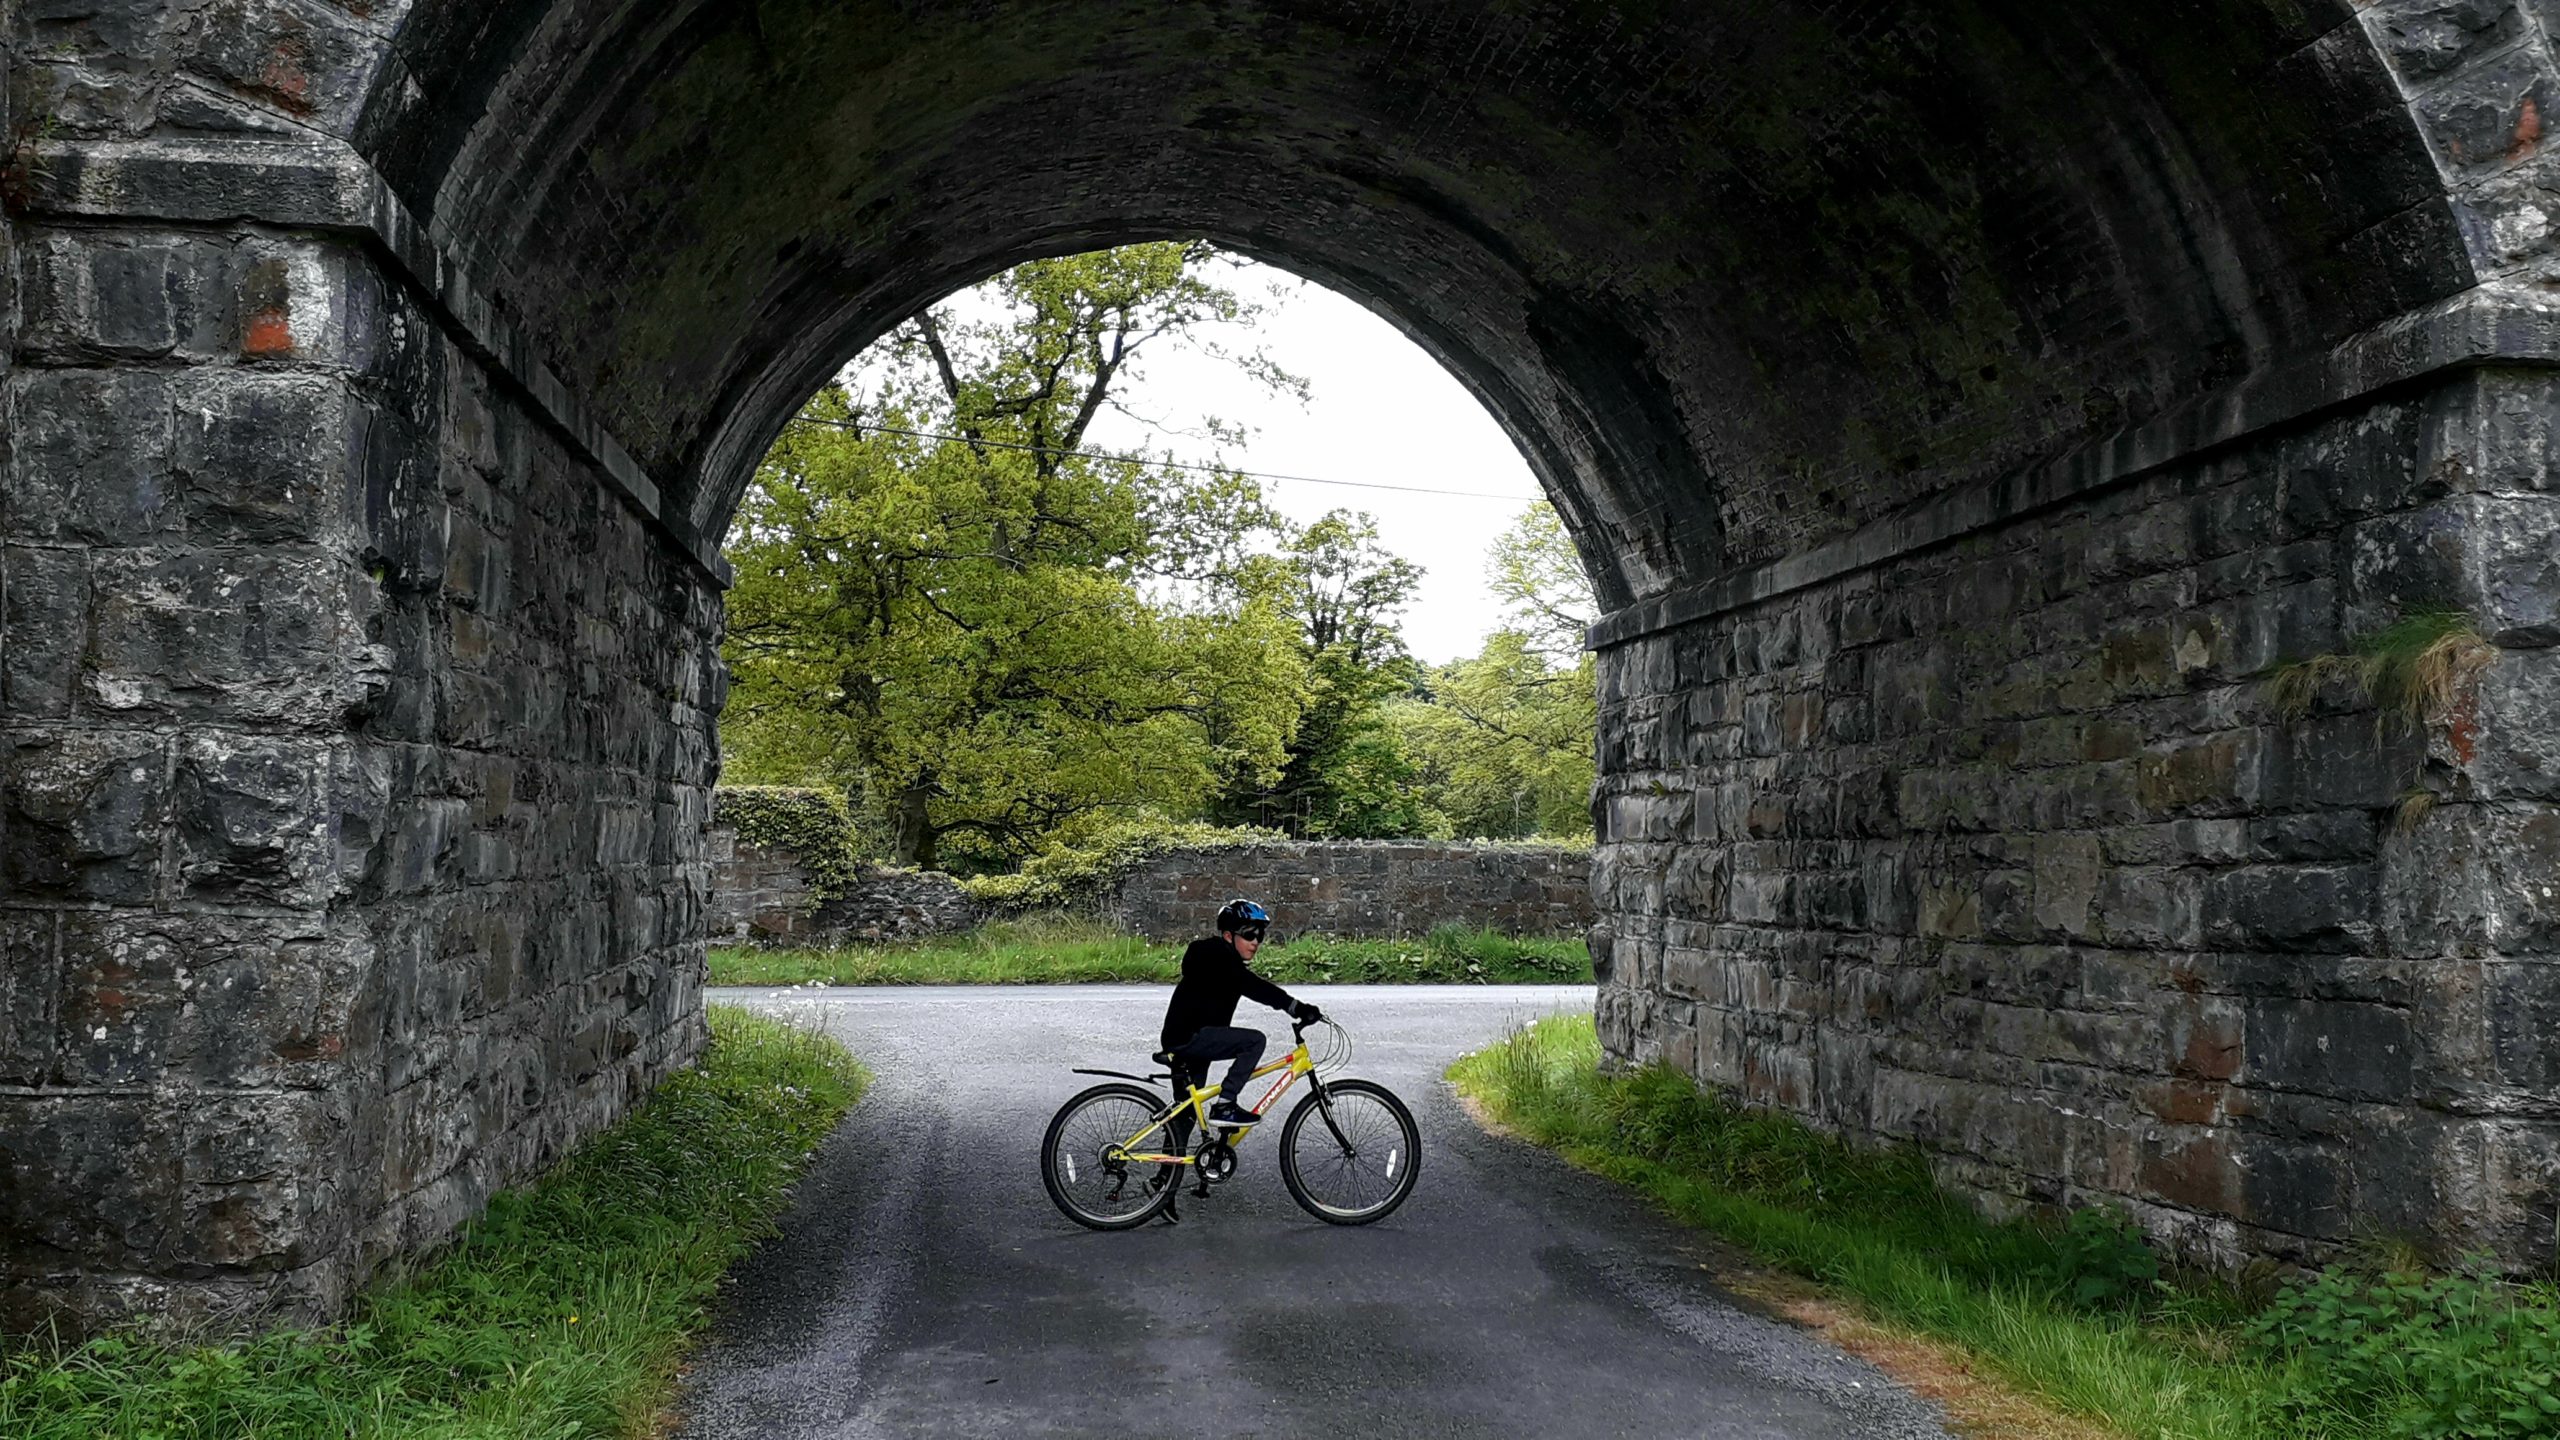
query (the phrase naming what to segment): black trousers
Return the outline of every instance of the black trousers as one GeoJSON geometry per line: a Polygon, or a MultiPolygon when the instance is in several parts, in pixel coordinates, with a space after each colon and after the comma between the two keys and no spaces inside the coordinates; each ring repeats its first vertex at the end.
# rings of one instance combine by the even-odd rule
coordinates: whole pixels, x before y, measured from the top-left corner
{"type": "Polygon", "coordinates": [[[1233,1058],[1220,1091],[1225,1100],[1240,1104],[1246,1081],[1259,1063],[1267,1042],[1264,1033],[1240,1027],[1205,1027],[1170,1052],[1181,1062],[1186,1082],[1195,1084],[1206,1075],[1211,1062],[1233,1058]]]}

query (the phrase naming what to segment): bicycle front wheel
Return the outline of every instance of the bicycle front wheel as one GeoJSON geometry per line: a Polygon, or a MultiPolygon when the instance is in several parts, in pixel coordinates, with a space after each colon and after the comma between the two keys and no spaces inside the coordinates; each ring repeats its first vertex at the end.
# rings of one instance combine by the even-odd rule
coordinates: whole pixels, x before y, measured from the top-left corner
{"type": "Polygon", "coordinates": [[[1326,1083],[1295,1106],[1284,1127],[1279,1156],[1281,1172],[1290,1194],[1305,1210],[1330,1224],[1352,1225],[1371,1223],[1393,1212],[1412,1192],[1418,1173],[1421,1143],[1417,1124],[1405,1105],[1385,1087],[1361,1079],[1326,1083]]]}
{"type": "MultiPolygon", "coordinates": [[[[1143,1224],[1171,1201],[1179,1183],[1180,1166],[1158,1162],[1136,1162],[1121,1158],[1119,1152],[1151,1125],[1164,1102],[1148,1090],[1132,1084],[1104,1084],[1071,1097],[1050,1122],[1042,1144],[1041,1173],[1051,1198],[1069,1218],[1094,1229],[1119,1230],[1143,1224]]],[[[1159,1128],[1136,1147],[1153,1153],[1173,1153],[1173,1136],[1159,1128]]]]}

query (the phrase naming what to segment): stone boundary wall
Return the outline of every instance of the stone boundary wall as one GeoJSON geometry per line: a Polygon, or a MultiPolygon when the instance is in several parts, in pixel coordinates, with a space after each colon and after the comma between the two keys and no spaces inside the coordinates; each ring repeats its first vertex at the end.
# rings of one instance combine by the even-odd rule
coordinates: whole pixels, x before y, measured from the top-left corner
{"type": "MultiPolygon", "coordinates": [[[[1447,922],[1520,934],[1581,934],[1593,921],[1587,851],[1570,848],[1437,842],[1278,842],[1237,848],[1183,849],[1146,861],[1101,885],[1080,908],[1160,942],[1201,935],[1224,900],[1242,894],[1273,909],[1280,933],[1373,937],[1419,935],[1447,922]]],[[[813,945],[922,938],[964,931],[997,913],[973,899],[948,875],[865,866],[841,893],[821,899],[799,858],[786,848],[747,845],[726,828],[715,828],[710,842],[713,870],[710,929],[715,942],[813,945]]]]}
{"type": "Polygon", "coordinates": [[[714,826],[707,835],[706,856],[712,868],[706,926],[712,943],[802,943],[808,940],[820,896],[798,853],[786,847],[764,847],[741,841],[732,827],[714,826]]]}
{"type": "Polygon", "coordinates": [[[871,865],[857,866],[852,883],[831,896],[821,893],[798,854],[786,846],[761,846],[740,840],[734,830],[724,826],[710,830],[708,852],[712,867],[709,932],[713,943],[814,946],[917,939],[969,930],[987,917],[987,909],[947,874],[871,865]]]}
{"type": "Polygon", "coordinates": [[[1098,913],[1159,942],[1183,940],[1204,934],[1222,902],[1241,895],[1270,908],[1282,937],[1321,933],[1351,938],[1420,935],[1446,923],[1518,934],[1581,934],[1593,921],[1589,852],[1578,848],[1415,841],[1317,841],[1178,851],[1141,863],[1107,885],[1094,903],[1098,913]]]}

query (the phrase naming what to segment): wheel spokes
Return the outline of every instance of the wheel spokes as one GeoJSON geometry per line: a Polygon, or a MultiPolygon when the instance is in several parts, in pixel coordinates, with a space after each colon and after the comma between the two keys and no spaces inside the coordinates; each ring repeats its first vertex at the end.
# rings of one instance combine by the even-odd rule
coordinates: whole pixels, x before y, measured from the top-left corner
{"type": "Polygon", "coordinates": [[[1130,1186],[1133,1169],[1161,1170],[1161,1166],[1135,1166],[1122,1156],[1130,1140],[1150,1125],[1154,1112],[1131,1096],[1103,1095],[1077,1108],[1056,1128],[1052,1165],[1063,1200],[1077,1211],[1102,1221],[1124,1220],[1154,1205],[1162,1186],[1130,1186]]]}
{"type": "Polygon", "coordinates": [[[1293,1158],[1301,1185],[1316,1204],[1335,1214],[1361,1215],[1395,1200],[1412,1164],[1412,1136],[1399,1116],[1376,1097],[1351,1090],[1329,1095],[1330,1113],[1300,1127],[1294,1141],[1293,1158]]]}

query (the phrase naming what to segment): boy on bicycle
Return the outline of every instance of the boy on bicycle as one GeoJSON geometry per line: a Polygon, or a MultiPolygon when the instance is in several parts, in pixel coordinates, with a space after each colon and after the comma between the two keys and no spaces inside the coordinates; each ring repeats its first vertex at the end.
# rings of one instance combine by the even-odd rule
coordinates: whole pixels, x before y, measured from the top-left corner
{"type": "Polygon", "coordinates": [[[1160,1037],[1163,1051],[1183,1078],[1205,1077],[1211,1062],[1232,1058],[1217,1101],[1208,1109],[1209,1122],[1226,1128],[1255,1124],[1258,1118],[1241,1104],[1244,1085],[1263,1055],[1266,1039],[1262,1032],[1232,1026],[1237,1001],[1247,996],[1309,1024],[1322,1017],[1317,1006],[1293,998],[1249,967],[1267,932],[1271,917],[1259,904],[1238,897],[1221,908],[1216,917],[1217,935],[1193,941],[1182,955],[1181,976],[1171,996],[1160,1037]]]}

